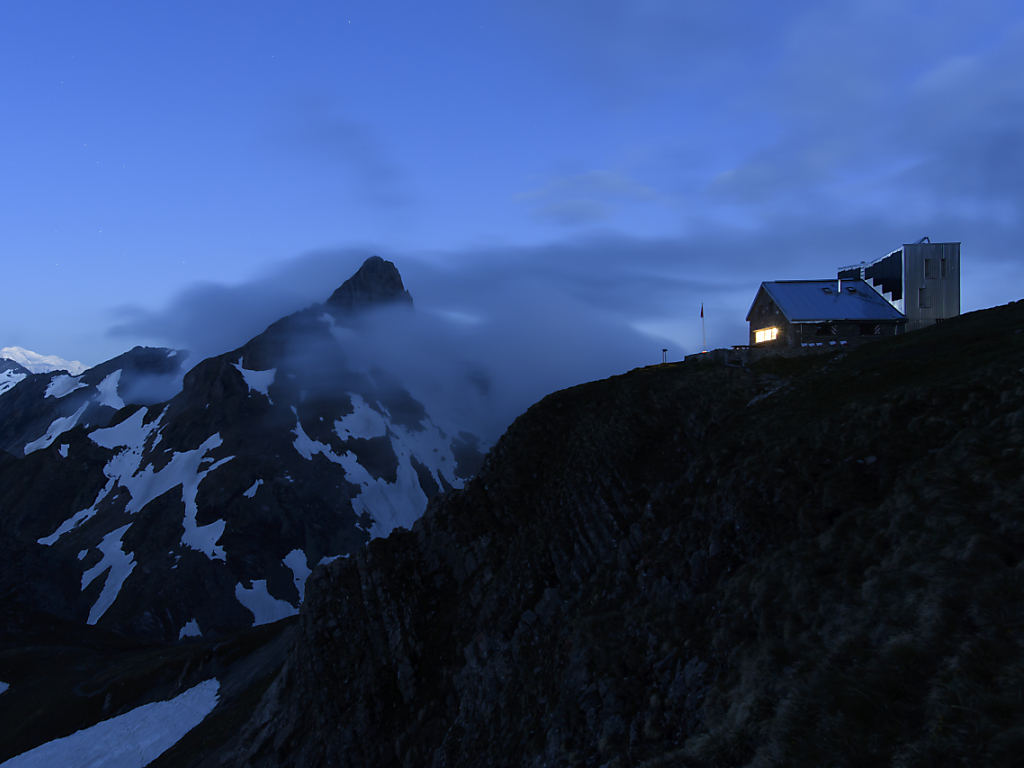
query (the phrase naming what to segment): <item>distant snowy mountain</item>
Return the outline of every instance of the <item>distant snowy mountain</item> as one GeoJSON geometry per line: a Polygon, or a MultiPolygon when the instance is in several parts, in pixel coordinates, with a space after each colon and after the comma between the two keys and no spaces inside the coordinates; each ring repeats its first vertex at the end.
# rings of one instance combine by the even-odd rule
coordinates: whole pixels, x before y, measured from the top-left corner
{"type": "Polygon", "coordinates": [[[149,404],[167,399],[179,390],[187,353],[164,348],[137,348],[77,375],[71,375],[63,370],[33,374],[12,360],[0,360],[0,449],[19,456],[48,447],[61,435],[76,426],[105,427],[117,411],[127,404],[149,404]]]}
{"type": "Polygon", "coordinates": [[[184,353],[139,348],[81,374],[27,374],[0,396],[0,577],[0,593],[58,615],[140,636],[174,640],[185,636],[229,631],[273,621],[297,613],[307,577],[317,564],[355,553],[370,539],[413,524],[435,494],[461,486],[483,462],[478,439],[464,431],[453,435],[438,426],[424,407],[384,370],[355,370],[344,349],[365,319],[364,310],[413,304],[394,265],[374,256],[324,303],[283,318],[239,349],[202,361],[181,378],[175,376],[184,353]],[[172,381],[178,394],[159,397],[161,387],[172,381]]]}
{"type": "Polygon", "coordinates": [[[56,371],[65,371],[74,376],[80,375],[89,368],[78,361],[68,361],[53,355],[46,356],[15,346],[0,348],[0,358],[11,360],[17,363],[31,373],[48,373],[56,371]]]}

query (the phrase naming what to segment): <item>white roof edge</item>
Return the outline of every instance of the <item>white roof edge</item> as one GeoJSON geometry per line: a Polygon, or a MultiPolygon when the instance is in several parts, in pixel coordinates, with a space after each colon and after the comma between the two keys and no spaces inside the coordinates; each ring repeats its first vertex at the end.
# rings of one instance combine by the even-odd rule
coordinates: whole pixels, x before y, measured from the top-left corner
{"type": "Polygon", "coordinates": [[[840,319],[835,318],[827,319],[808,319],[800,318],[788,321],[791,323],[809,324],[814,323],[839,323],[844,322],[848,323],[901,322],[906,321],[906,317],[902,316],[898,318],[864,318],[840,319]]]}

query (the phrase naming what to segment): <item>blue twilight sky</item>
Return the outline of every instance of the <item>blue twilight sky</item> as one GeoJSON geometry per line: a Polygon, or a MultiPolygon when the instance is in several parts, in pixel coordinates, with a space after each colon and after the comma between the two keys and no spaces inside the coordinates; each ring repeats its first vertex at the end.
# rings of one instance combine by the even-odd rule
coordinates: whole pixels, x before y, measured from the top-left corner
{"type": "Polygon", "coordinates": [[[499,353],[531,365],[558,359],[566,370],[557,385],[659,361],[665,345],[673,358],[701,349],[700,305],[706,305],[708,348],[746,342],[744,315],[761,280],[834,276],[837,266],[875,257],[920,238],[962,241],[964,311],[1024,298],[1024,6],[1016,0],[814,1],[550,0],[322,2],[39,2],[5,2],[0,10],[0,242],[3,286],[0,343],[95,364],[140,343],[185,346],[209,355],[242,343],[279,316],[325,298],[372,253],[395,261],[421,310],[454,323],[493,329],[499,353]]]}

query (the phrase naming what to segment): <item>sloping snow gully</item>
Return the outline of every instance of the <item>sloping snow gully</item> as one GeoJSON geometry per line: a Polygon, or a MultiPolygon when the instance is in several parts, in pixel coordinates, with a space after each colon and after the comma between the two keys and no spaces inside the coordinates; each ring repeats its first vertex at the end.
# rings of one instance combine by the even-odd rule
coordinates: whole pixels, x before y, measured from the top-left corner
{"type": "Polygon", "coordinates": [[[226,560],[226,552],[217,544],[224,532],[225,520],[218,520],[203,526],[198,525],[196,497],[200,483],[209,474],[231,460],[233,456],[225,457],[200,470],[203,461],[214,461],[207,454],[222,444],[221,434],[215,433],[196,449],[173,454],[170,461],[158,472],[150,465],[140,468],[149,436],[158,428],[163,416],[144,426],[144,408],[125,420],[112,428],[95,430],[89,437],[100,446],[123,449],[110,459],[104,469],[108,482],[91,507],[78,512],[59,526],[53,534],[38,540],[39,544],[52,545],[63,535],[95,515],[99,504],[120,487],[127,489],[131,497],[124,510],[133,515],[154,499],[180,485],[185,510],[181,543],[205,554],[211,559],[226,560]]]}
{"type": "Polygon", "coordinates": [[[99,563],[83,573],[82,586],[83,590],[99,575],[107,571],[105,582],[100,595],[91,609],[87,623],[94,625],[114,602],[124,582],[134,569],[135,565],[133,553],[124,553],[122,545],[122,537],[131,525],[130,523],[107,534],[97,548],[102,552],[103,557],[99,563]]]}
{"type": "Polygon", "coordinates": [[[306,581],[311,573],[305,553],[299,549],[294,549],[284,558],[283,563],[293,572],[293,579],[300,596],[300,603],[304,598],[304,590],[306,581]]]}
{"type": "Polygon", "coordinates": [[[57,418],[52,422],[44,435],[36,440],[26,444],[23,451],[26,455],[40,449],[49,447],[57,437],[74,427],[88,406],[89,402],[86,402],[71,416],[57,418]]]}
{"type": "Polygon", "coordinates": [[[201,630],[196,619],[192,619],[182,627],[179,633],[179,640],[185,637],[197,637],[202,635],[201,630]]]}
{"type": "Polygon", "coordinates": [[[118,369],[104,378],[97,386],[100,397],[97,403],[119,410],[125,407],[125,404],[118,394],[118,385],[122,370],[118,369]]]}
{"type": "Polygon", "coordinates": [[[267,397],[268,401],[273,404],[269,394],[269,386],[273,384],[276,373],[276,368],[263,371],[256,371],[247,369],[243,367],[244,358],[237,363],[232,364],[240,373],[249,389],[250,395],[254,390],[267,397]]]}
{"type": "Polygon", "coordinates": [[[239,602],[254,615],[254,626],[270,623],[297,614],[300,610],[286,601],[275,598],[269,595],[265,579],[252,581],[252,588],[245,588],[240,582],[235,589],[235,595],[239,602]]]}
{"type": "Polygon", "coordinates": [[[425,511],[427,500],[412,462],[413,457],[428,469],[438,487],[443,487],[441,476],[453,487],[462,488],[463,482],[453,474],[456,464],[449,441],[442,437],[440,430],[427,419],[422,424],[423,429],[413,432],[395,423],[371,407],[358,394],[350,393],[354,412],[335,422],[335,431],[341,439],[381,437],[390,433],[392,447],[398,460],[396,483],[389,483],[382,478],[375,478],[360,464],[356,455],[351,450],[339,456],[328,445],[308,437],[296,415],[294,449],[308,461],[316,453],[343,467],[350,482],[360,485],[363,489],[351,502],[357,515],[367,512],[374,521],[369,530],[371,537],[385,537],[398,527],[409,528],[425,511]]]}
{"type": "Polygon", "coordinates": [[[59,765],[68,768],[144,768],[166,751],[203,720],[217,706],[219,683],[216,679],[209,679],[168,701],[147,704],[66,737],[49,742],[0,764],[0,768],[52,768],[59,765]]]}

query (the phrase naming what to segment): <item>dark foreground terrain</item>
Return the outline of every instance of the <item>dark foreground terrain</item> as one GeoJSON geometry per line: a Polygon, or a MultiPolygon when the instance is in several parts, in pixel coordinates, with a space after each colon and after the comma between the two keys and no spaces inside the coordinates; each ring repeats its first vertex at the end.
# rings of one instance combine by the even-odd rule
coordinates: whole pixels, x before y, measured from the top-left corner
{"type": "MultiPolygon", "coordinates": [[[[218,640],[91,651],[93,668],[136,679],[147,659],[161,658],[151,678],[162,699],[194,683],[270,650],[238,672],[238,696],[154,765],[313,766],[982,766],[1022,764],[1024,742],[1024,301],[969,315],[844,355],[765,361],[748,369],[692,363],[657,366],[552,394],[518,418],[465,489],[437,496],[415,528],[372,541],[355,556],[314,570],[297,624],[263,627],[218,640]]],[[[90,695],[98,680],[66,692],[67,700],[90,695]]],[[[6,723],[13,688],[0,697],[0,722],[6,723]]],[[[57,655],[67,671],[72,650],[57,655]]]]}
{"type": "Polygon", "coordinates": [[[238,766],[871,766],[1020,765],[1024,749],[1024,301],[833,356],[767,361],[749,369],[686,363],[654,367],[552,394],[518,418],[465,489],[439,497],[413,529],[373,541],[357,556],[314,571],[301,614],[301,636],[245,729],[232,761],[238,766]]]}
{"type": "Polygon", "coordinates": [[[224,636],[163,643],[140,639],[31,610],[0,596],[0,678],[11,687],[0,696],[0,761],[151,702],[169,699],[213,676],[220,681],[218,704],[212,713],[183,739],[149,766],[219,765],[219,753],[232,746],[239,728],[248,718],[282,664],[297,632],[296,617],[224,636]]]}

